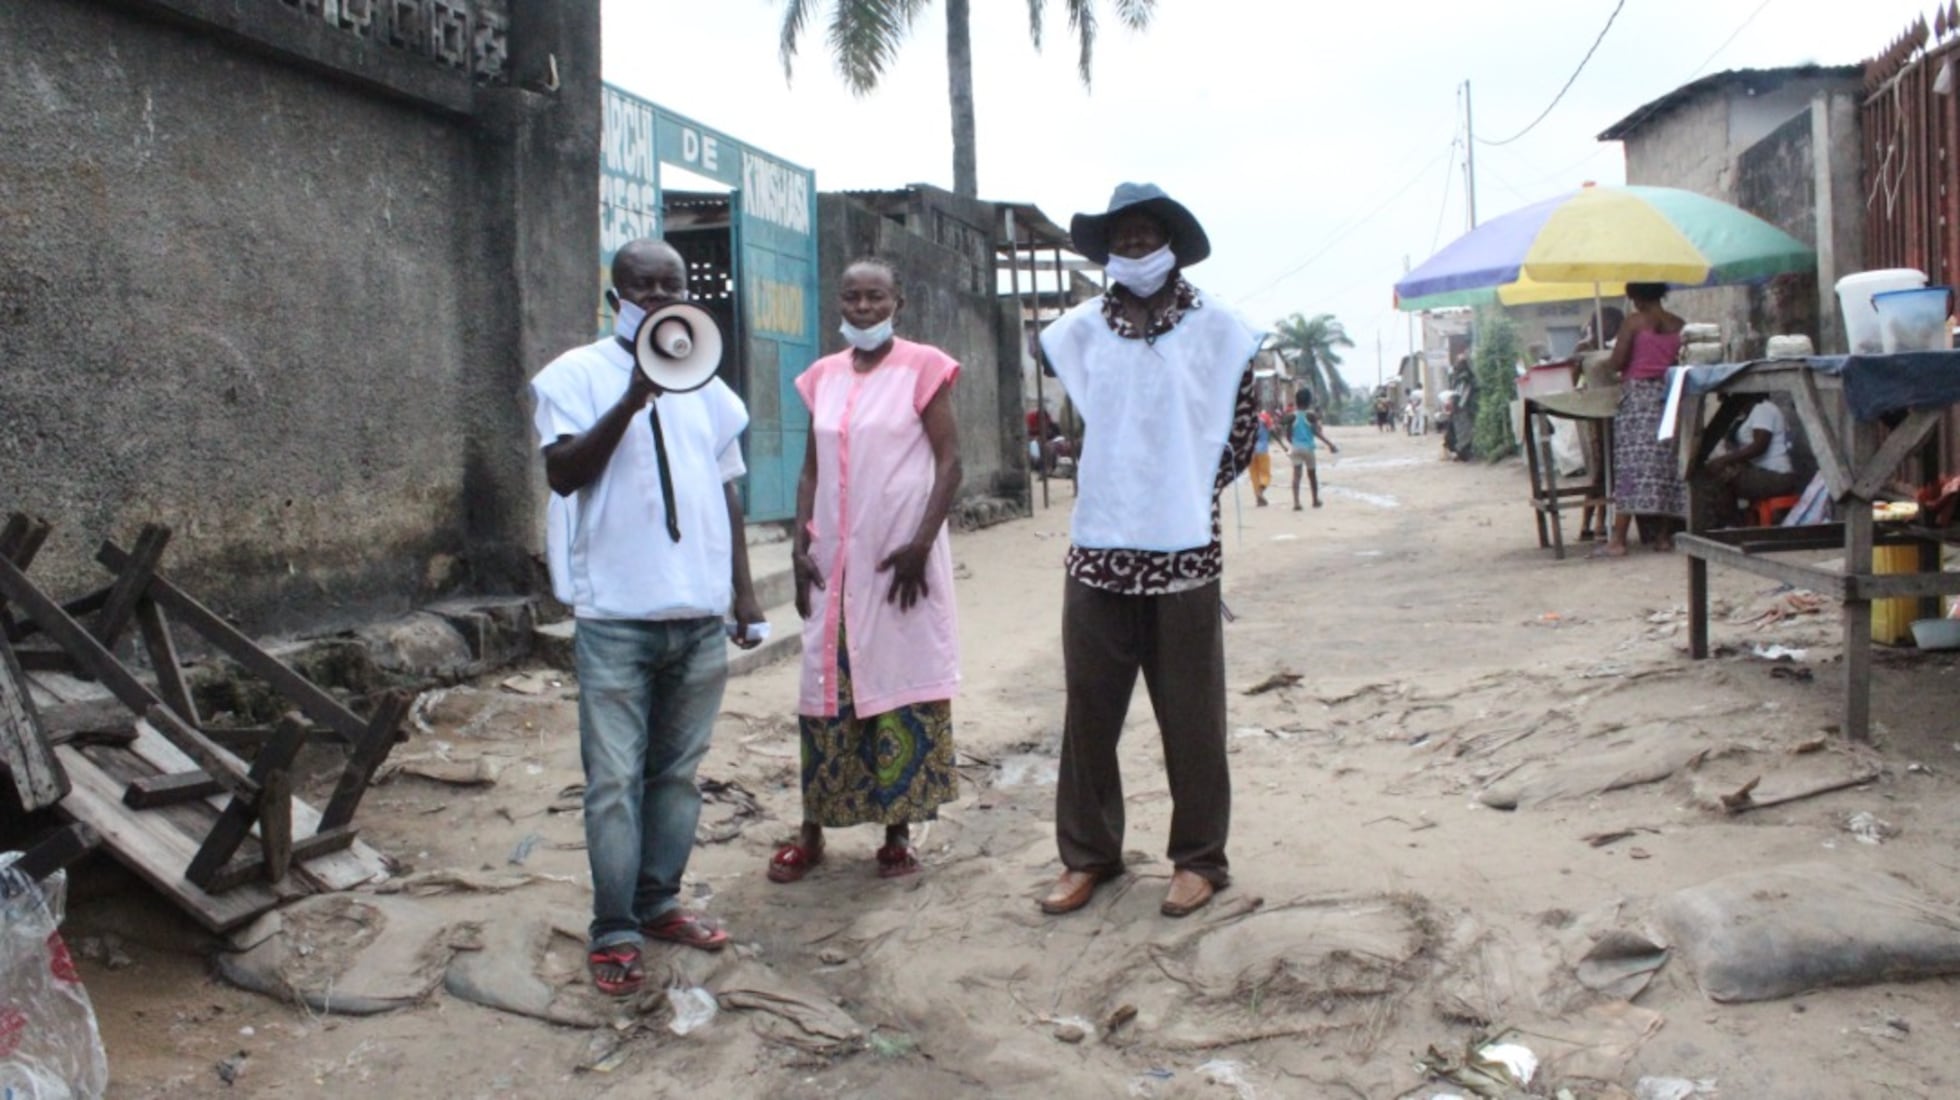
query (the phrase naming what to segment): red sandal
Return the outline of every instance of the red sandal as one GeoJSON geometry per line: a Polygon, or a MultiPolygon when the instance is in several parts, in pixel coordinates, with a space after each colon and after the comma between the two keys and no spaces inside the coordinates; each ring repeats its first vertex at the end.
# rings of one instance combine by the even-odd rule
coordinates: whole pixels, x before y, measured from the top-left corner
{"type": "Polygon", "coordinates": [[[721,951],[729,941],[728,933],[708,919],[677,908],[653,924],[644,926],[642,930],[648,937],[711,952],[721,951]]]}
{"type": "Polygon", "coordinates": [[[645,976],[641,952],[637,944],[621,943],[591,950],[588,955],[588,969],[594,985],[601,993],[616,997],[631,995],[643,987],[645,976]],[[608,977],[607,973],[615,973],[617,977],[608,977]]]}
{"type": "Polygon", "coordinates": [[[889,844],[877,850],[876,856],[879,877],[888,879],[901,877],[919,872],[922,868],[914,848],[908,844],[889,844]]]}
{"type": "Polygon", "coordinates": [[[779,848],[770,860],[767,876],[770,881],[781,884],[788,884],[798,882],[823,860],[824,849],[822,845],[807,846],[799,842],[789,842],[779,848]]]}

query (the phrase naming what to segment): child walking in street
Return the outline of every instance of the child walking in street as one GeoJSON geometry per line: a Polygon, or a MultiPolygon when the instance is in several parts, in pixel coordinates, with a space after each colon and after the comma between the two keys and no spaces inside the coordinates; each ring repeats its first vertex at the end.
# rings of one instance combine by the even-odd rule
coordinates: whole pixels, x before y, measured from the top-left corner
{"type": "Polygon", "coordinates": [[[1310,488],[1313,507],[1322,507],[1317,478],[1316,441],[1325,442],[1331,453],[1338,454],[1339,448],[1325,434],[1321,425],[1321,418],[1314,406],[1312,390],[1302,387],[1296,394],[1296,407],[1290,419],[1290,444],[1289,451],[1293,472],[1292,491],[1295,511],[1302,511],[1301,488],[1303,471],[1310,488]]]}

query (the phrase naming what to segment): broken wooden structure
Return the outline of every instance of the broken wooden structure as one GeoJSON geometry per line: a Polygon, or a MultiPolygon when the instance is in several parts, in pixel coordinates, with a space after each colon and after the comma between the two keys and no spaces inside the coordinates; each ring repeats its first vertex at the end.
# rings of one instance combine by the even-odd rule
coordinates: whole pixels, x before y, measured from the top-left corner
{"type": "Polygon", "coordinates": [[[25,574],[49,531],[48,523],[15,514],[0,531],[0,780],[0,810],[12,799],[22,811],[50,807],[94,829],[119,859],[214,931],[228,929],[296,894],[345,889],[385,874],[383,857],[357,840],[352,818],[367,786],[393,745],[410,700],[403,692],[386,693],[364,720],[158,572],[171,532],[158,524],[143,527],[131,551],[104,541],[96,557],[114,575],[107,587],[65,603],[55,602],[25,574]],[[266,682],[307,721],[289,715],[273,729],[238,738],[206,726],[184,675],[172,629],[173,620],[266,682]],[[24,671],[57,671],[98,682],[138,718],[132,732],[69,734],[44,730],[28,694],[24,671]],[[349,749],[348,761],[324,811],[293,797],[292,764],[306,740],[314,736],[339,741],[349,749]],[[152,687],[115,656],[115,646],[133,625],[155,674],[152,687]],[[221,741],[258,746],[249,765],[221,741]]]}

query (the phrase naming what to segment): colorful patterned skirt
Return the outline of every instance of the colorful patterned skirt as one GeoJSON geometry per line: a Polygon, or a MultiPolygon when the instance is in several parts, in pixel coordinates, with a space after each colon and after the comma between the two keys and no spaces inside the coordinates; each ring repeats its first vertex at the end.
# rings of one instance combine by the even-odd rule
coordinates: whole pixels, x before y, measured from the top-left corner
{"type": "Polygon", "coordinates": [[[938,807],[959,797],[949,699],[908,705],[874,716],[857,716],[853,705],[848,650],[840,622],[838,652],[838,714],[833,717],[800,716],[804,821],[828,828],[867,824],[898,825],[934,819],[938,807]]]}
{"type": "Polygon", "coordinates": [[[1684,517],[1686,512],[1686,490],[1679,476],[1675,440],[1660,441],[1656,438],[1667,396],[1667,379],[1624,380],[1621,400],[1614,419],[1613,496],[1616,507],[1629,514],[1684,517]]]}

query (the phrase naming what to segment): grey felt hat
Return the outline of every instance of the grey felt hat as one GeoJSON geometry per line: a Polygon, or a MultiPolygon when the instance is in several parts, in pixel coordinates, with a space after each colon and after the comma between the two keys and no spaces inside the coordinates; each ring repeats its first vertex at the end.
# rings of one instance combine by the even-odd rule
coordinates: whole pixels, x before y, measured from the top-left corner
{"type": "Polygon", "coordinates": [[[1072,218],[1070,230],[1072,244],[1077,253],[1099,264],[1106,263],[1109,257],[1108,230],[1113,217],[1124,210],[1140,208],[1156,216],[1167,228],[1173,253],[1182,268],[1204,260],[1211,252],[1208,238],[1200,224],[1187,208],[1170,197],[1156,184],[1125,182],[1117,186],[1103,214],[1077,214],[1072,218]]]}

